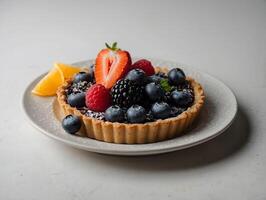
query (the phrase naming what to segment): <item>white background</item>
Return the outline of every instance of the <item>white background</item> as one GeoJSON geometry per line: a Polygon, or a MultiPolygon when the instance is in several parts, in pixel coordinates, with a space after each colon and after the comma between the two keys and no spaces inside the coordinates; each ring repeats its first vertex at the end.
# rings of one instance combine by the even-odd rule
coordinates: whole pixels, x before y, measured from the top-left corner
{"type": "Polygon", "coordinates": [[[79,199],[153,199],[205,199],[220,200],[224,199],[259,200],[266,199],[266,107],[266,1],[115,1],[16,1],[0,0],[0,67],[1,71],[0,84],[0,196],[0,200],[19,199],[58,199],[62,200],[79,199]],[[55,61],[70,63],[95,57],[100,49],[104,47],[104,42],[117,41],[120,47],[131,52],[131,56],[153,57],[185,63],[207,72],[224,81],[236,94],[239,104],[239,112],[235,122],[230,129],[217,138],[207,143],[186,150],[162,155],[146,157],[126,157],[108,156],[85,152],[59,143],[39,133],[25,121],[21,107],[21,97],[23,90],[30,81],[50,68],[55,61]]]}

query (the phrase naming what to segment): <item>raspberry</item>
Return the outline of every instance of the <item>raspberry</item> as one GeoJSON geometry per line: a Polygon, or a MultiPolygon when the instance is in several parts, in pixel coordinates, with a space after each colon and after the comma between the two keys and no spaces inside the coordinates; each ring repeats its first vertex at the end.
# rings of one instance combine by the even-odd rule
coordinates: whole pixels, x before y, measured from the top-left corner
{"type": "Polygon", "coordinates": [[[154,68],[151,63],[151,62],[145,59],[140,59],[142,60],[139,60],[132,65],[133,70],[135,68],[141,69],[145,72],[147,76],[151,76],[151,75],[155,74],[155,72],[154,68]]]}
{"type": "Polygon", "coordinates": [[[111,97],[109,92],[103,85],[99,84],[95,84],[91,86],[86,93],[86,105],[90,110],[98,112],[104,112],[111,104],[111,97]]]}

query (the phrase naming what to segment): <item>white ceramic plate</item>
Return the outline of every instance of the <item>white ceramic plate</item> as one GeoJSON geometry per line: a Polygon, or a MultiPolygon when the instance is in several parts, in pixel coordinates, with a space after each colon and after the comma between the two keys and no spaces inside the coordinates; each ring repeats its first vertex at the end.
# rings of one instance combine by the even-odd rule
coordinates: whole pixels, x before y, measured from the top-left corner
{"type": "MultiPolygon", "coordinates": [[[[54,97],[45,98],[36,96],[31,94],[31,91],[35,85],[44,75],[44,74],[32,81],[26,89],[23,98],[23,107],[27,117],[32,125],[44,134],[62,142],[87,151],[117,155],[146,155],[163,153],[187,148],[207,141],[219,135],[229,127],[235,117],[237,110],[237,104],[236,99],[233,93],[225,84],[213,77],[207,74],[197,70],[195,70],[185,65],[167,61],[151,59],[154,66],[168,66],[169,68],[176,67],[182,68],[188,76],[195,78],[203,87],[206,94],[206,101],[200,116],[192,129],[186,134],[176,138],[169,140],[155,143],[131,145],[123,144],[117,144],[107,143],[84,137],[79,136],[75,136],[68,134],[62,129],[61,124],[56,118],[53,111],[53,107],[54,97]]],[[[76,63],[73,65],[82,66],[90,66],[93,62],[93,60],[76,63]]]]}

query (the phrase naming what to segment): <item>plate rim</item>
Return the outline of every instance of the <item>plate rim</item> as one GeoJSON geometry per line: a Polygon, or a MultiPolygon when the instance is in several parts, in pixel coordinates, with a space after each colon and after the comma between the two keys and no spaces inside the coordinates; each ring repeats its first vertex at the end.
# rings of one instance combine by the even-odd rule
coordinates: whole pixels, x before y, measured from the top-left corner
{"type": "MultiPolygon", "coordinates": [[[[82,149],[87,151],[106,154],[115,155],[126,155],[130,156],[147,155],[160,154],[192,147],[201,144],[210,140],[216,137],[222,133],[227,129],[228,129],[233,122],[237,114],[238,108],[237,100],[235,95],[231,88],[219,79],[203,71],[194,68],[184,64],[178,62],[170,61],[159,59],[154,59],[149,58],[154,62],[158,61],[163,62],[173,63],[184,66],[193,70],[194,71],[202,73],[214,79],[228,89],[232,96],[234,101],[235,108],[234,113],[228,121],[227,125],[218,130],[214,132],[216,133],[209,136],[196,141],[190,143],[177,146],[163,146],[163,145],[153,149],[148,149],[150,148],[139,150],[126,149],[120,150],[122,149],[117,149],[103,148],[105,149],[90,146],[66,139],[53,134],[46,130],[38,126],[32,119],[30,115],[27,111],[26,104],[26,100],[27,94],[33,82],[39,79],[47,73],[43,73],[27,84],[23,92],[20,106],[21,105],[24,115],[29,123],[37,130],[43,134],[49,137],[61,142],[79,149],[82,149]]],[[[162,143],[166,141],[163,141],[154,143],[142,144],[120,144],[108,143],[88,138],[87,139],[102,143],[107,144],[106,146],[111,145],[119,145],[121,148],[121,145],[126,146],[128,145],[133,146],[135,145],[140,146],[144,146],[153,145],[157,143],[162,143]]],[[[73,65],[80,63],[93,62],[95,59],[91,59],[73,63],[73,65]]],[[[53,98],[55,97],[50,97],[53,98]]],[[[72,136],[75,137],[77,136],[72,136]]]]}

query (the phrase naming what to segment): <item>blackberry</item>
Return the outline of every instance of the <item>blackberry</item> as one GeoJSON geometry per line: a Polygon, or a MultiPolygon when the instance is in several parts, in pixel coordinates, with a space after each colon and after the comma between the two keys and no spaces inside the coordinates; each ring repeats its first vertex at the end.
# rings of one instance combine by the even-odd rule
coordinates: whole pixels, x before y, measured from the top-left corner
{"type": "Polygon", "coordinates": [[[112,100],[114,105],[117,105],[121,107],[125,107],[127,108],[133,105],[133,104],[137,104],[140,102],[141,102],[144,93],[144,89],[143,86],[139,86],[137,85],[133,82],[129,80],[125,79],[122,79],[118,81],[117,82],[112,88],[111,91],[112,100]]]}

